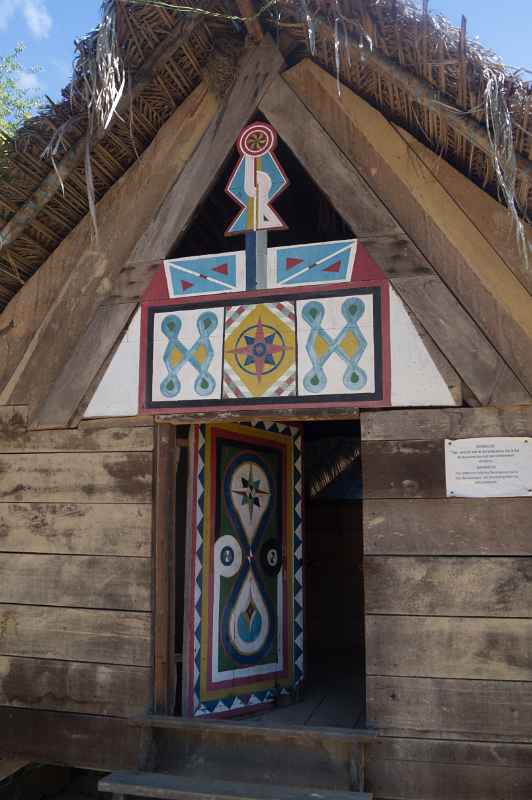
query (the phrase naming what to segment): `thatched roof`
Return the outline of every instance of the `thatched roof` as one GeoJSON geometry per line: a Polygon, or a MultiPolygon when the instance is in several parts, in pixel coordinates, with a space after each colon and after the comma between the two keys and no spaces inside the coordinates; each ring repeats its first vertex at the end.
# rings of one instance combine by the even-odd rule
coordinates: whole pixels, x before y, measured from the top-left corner
{"type": "MultiPolygon", "coordinates": [[[[431,147],[487,191],[503,201],[514,199],[520,214],[527,219],[532,210],[532,88],[518,74],[505,69],[493,54],[467,39],[464,23],[460,30],[414,6],[397,0],[279,0],[265,4],[259,23],[277,39],[290,65],[309,54],[334,76],[339,65],[340,80],[431,147]],[[487,112],[489,132],[496,135],[502,175],[485,145],[487,112]],[[514,175],[513,153],[503,137],[511,131],[518,165],[514,175]],[[501,185],[506,185],[507,197],[501,196],[501,185]],[[511,117],[503,117],[507,105],[511,117]],[[307,16],[313,21],[309,32],[307,16]]],[[[203,7],[210,15],[191,14],[172,8],[179,0],[167,0],[161,5],[123,0],[106,0],[105,10],[116,9],[116,44],[126,82],[126,95],[106,132],[99,131],[90,151],[95,195],[98,200],[123,174],[154,137],[167,118],[205,76],[218,91],[232,70],[235,54],[244,45],[248,34],[245,24],[229,17],[241,16],[248,0],[204,0],[203,7]]],[[[71,87],[64,92],[62,103],[51,105],[24,124],[13,141],[0,142],[0,244],[0,310],[89,211],[82,145],[91,119],[87,111],[87,66],[97,40],[96,32],[77,44],[81,54],[71,87]],[[50,147],[59,142],[63,144],[54,157],[58,164],[68,152],[76,166],[64,181],[64,193],[57,184],[50,147]]]]}

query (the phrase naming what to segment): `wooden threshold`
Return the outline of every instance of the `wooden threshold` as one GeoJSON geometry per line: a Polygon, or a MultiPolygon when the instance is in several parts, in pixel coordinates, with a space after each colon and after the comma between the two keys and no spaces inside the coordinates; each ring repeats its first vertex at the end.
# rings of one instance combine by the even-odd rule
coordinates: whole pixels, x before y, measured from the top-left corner
{"type": "Polygon", "coordinates": [[[206,778],[200,779],[160,773],[138,772],[119,772],[103,778],[98,785],[99,791],[112,793],[116,796],[130,796],[160,798],[167,800],[272,800],[314,800],[319,797],[323,800],[371,800],[372,795],[363,792],[316,790],[308,788],[266,784],[237,782],[206,778]]]}
{"type": "Polygon", "coordinates": [[[144,715],[129,718],[130,724],[142,727],[168,729],[175,731],[186,732],[212,731],[218,734],[222,733],[227,736],[265,739],[294,738],[311,740],[322,739],[347,742],[362,742],[374,740],[378,735],[377,731],[370,729],[357,729],[322,726],[308,726],[292,725],[284,727],[258,727],[252,724],[247,724],[241,719],[231,722],[218,719],[208,719],[176,717],[158,715],[144,715]]]}

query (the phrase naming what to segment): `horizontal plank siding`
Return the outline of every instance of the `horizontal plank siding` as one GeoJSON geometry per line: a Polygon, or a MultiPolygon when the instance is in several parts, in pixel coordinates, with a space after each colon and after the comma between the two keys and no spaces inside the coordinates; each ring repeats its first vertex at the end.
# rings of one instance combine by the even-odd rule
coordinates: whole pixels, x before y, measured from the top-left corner
{"type": "Polygon", "coordinates": [[[366,500],[363,505],[364,527],[364,551],[366,555],[427,555],[532,556],[531,515],[530,498],[506,498],[478,499],[446,498],[420,500],[414,499],[366,500]]]}
{"type": "MultiPolygon", "coordinates": [[[[152,684],[151,656],[152,502],[154,427],[151,418],[84,420],[77,429],[28,431],[26,406],[0,407],[0,704],[14,713],[20,709],[35,709],[35,713],[54,712],[126,717],[146,712],[150,707],[152,684]]],[[[46,761],[50,761],[51,745],[44,747],[46,761]]],[[[54,722],[49,729],[54,737],[58,728],[54,722]]]]}
{"type": "Polygon", "coordinates": [[[368,725],[378,725],[380,730],[429,731],[434,735],[453,735],[472,738],[490,739],[503,736],[532,741],[532,682],[437,679],[438,678],[368,676],[367,685],[368,725]]]}
{"type": "Polygon", "coordinates": [[[87,502],[96,500],[101,503],[134,502],[151,502],[152,466],[152,453],[107,453],[61,453],[0,455],[0,502],[87,502]]]}
{"type": "Polygon", "coordinates": [[[372,413],[366,413],[361,416],[361,428],[363,441],[432,440],[450,438],[464,438],[482,436],[526,436],[532,434],[532,405],[516,405],[514,406],[490,407],[466,409],[444,409],[396,410],[372,413]]]}
{"type": "Polygon", "coordinates": [[[147,611],[151,605],[151,560],[147,558],[134,558],[122,557],[4,553],[0,559],[0,603],[14,603],[42,605],[147,611]]]}
{"type": "Polygon", "coordinates": [[[445,479],[443,441],[362,441],[363,486],[364,498],[404,498],[445,497],[445,479]]]}
{"type": "Polygon", "coordinates": [[[0,752],[22,754],[31,762],[52,763],[83,768],[100,770],[133,769],[137,766],[142,733],[140,727],[129,724],[127,720],[114,717],[66,713],[52,711],[4,707],[0,707],[0,752]]]}
{"type": "Polygon", "coordinates": [[[499,619],[381,615],[366,615],[366,657],[367,673],[371,675],[432,677],[510,681],[532,681],[532,619],[499,619]]]}
{"type": "Polygon", "coordinates": [[[108,611],[21,605],[0,604],[0,653],[4,655],[48,659],[142,666],[150,666],[150,614],[140,612],[108,611]]]}
{"type": "Polygon", "coordinates": [[[525,744],[514,744],[448,741],[417,738],[384,738],[368,745],[367,788],[379,800],[528,800],[532,795],[532,747],[525,744]]]}
{"type": "Polygon", "coordinates": [[[144,712],[149,701],[150,685],[150,670],[144,667],[100,664],[0,656],[0,706],[19,707],[118,716],[144,712]]]}
{"type": "Polygon", "coordinates": [[[0,552],[36,553],[149,557],[151,553],[151,504],[122,503],[118,504],[76,503],[0,503],[0,552]]]}
{"type": "Polygon", "coordinates": [[[407,556],[367,556],[365,562],[366,613],[417,615],[500,617],[532,617],[532,558],[415,557],[407,556]]]}
{"type": "Polygon", "coordinates": [[[153,450],[153,429],[146,427],[113,427],[99,430],[82,426],[78,429],[65,431],[61,430],[53,431],[34,431],[10,436],[0,435],[0,453],[19,453],[90,452],[128,452],[149,451],[153,450]]]}

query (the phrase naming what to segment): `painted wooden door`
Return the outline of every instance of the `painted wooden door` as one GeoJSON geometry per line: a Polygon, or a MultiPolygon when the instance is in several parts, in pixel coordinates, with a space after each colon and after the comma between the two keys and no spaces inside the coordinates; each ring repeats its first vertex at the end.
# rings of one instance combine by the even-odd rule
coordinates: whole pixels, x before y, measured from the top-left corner
{"type": "Polygon", "coordinates": [[[187,531],[187,580],[184,645],[183,713],[188,716],[243,714],[262,704],[273,704],[279,696],[293,696],[303,680],[303,610],[301,433],[298,427],[281,423],[192,425],[190,445],[190,497],[187,531]]]}

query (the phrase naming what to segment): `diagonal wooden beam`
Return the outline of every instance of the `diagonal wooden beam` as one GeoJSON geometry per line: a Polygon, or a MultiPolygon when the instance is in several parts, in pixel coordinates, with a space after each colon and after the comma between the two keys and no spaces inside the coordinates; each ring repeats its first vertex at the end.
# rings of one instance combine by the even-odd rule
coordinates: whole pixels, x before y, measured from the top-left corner
{"type": "MultiPolygon", "coordinates": [[[[364,67],[368,66],[383,76],[408,95],[410,99],[442,117],[448,125],[486,155],[492,161],[493,152],[485,126],[460,108],[453,105],[446,95],[407,69],[376,50],[366,48],[362,49],[353,43],[349,47],[352,60],[363,61],[364,67]]],[[[518,177],[527,181],[532,178],[532,164],[530,160],[516,152],[515,154],[518,177]]],[[[327,24],[318,24],[318,35],[334,43],[334,32],[327,24]]]]}
{"type": "MultiPolygon", "coordinates": [[[[152,265],[154,261],[163,259],[187,229],[197,208],[213,184],[240,131],[256,110],[258,103],[282,68],[284,59],[268,35],[256,46],[246,51],[239,68],[234,85],[196,147],[192,155],[173,179],[170,185],[153,210],[149,223],[142,232],[128,258],[116,268],[101,295],[101,304],[105,305],[105,298],[112,294],[114,278],[128,265],[135,265],[136,287],[141,295],[153,275],[152,265]]],[[[130,310],[127,302],[121,313],[111,314],[108,308],[100,313],[104,315],[106,323],[106,342],[99,341],[98,359],[83,358],[83,353],[89,353],[93,342],[93,327],[90,323],[77,339],[71,343],[54,375],[53,382],[38,393],[32,391],[31,376],[46,366],[36,363],[37,355],[30,361],[12,396],[26,396],[31,390],[30,425],[35,428],[66,427],[74,421],[77,408],[91,390],[105,351],[110,352],[123,330],[124,320],[130,310]]],[[[115,226],[128,225],[128,219],[115,220],[115,226]]]]}
{"type": "MultiPolygon", "coordinates": [[[[70,174],[83,162],[87,146],[92,147],[106,136],[110,129],[100,128],[90,141],[87,133],[74,144],[57,165],[57,169],[52,169],[27,201],[0,231],[0,249],[5,248],[12,244],[27,226],[31,225],[40,212],[50,201],[70,174]]],[[[131,84],[131,91],[124,94],[117,106],[113,120],[129,112],[130,103],[149,85],[154,76],[174,54],[177,49],[188,41],[195,29],[201,24],[198,19],[187,21],[185,25],[174,28],[168,35],[154,50],[134,75],[131,84]]]]}
{"type": "Polygon", "coordinates": [[[284,76],[277,80],[263,99],[259,107],[319,187],[329,198],[334,207],[356,234],[367,235],[369,228],[373,232],[380,230],[388,236],[366,240],[365,246],[388,277],[392,285],[481,403],[528,402],[530,396],[495,349],[398,224],[382,201],[289,85],[284,76]],[[402,259],[394,258],[389,245],[389,233],[402,234],[402,259]]]}
{"type": "Polygon", "coordinates": [[[334,78],[306,59],[287,73],[286,79],[307,107],[380,198],[408,236],[427,258],[445,283],[454,293],[528,391],[532,391],[532,298],[487,240],[429,170],[397,129],[380,113],[345,86],[339,98],[334,78]]]}

